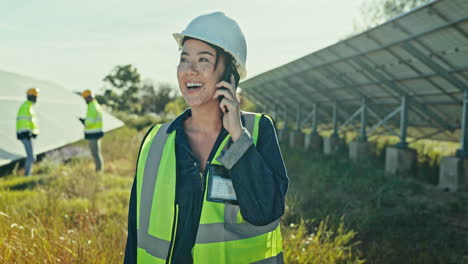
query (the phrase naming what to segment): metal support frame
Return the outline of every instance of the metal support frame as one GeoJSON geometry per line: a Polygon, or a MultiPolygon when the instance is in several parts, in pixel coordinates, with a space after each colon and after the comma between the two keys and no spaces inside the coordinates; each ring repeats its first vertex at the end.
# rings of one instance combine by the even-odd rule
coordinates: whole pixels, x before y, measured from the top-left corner
{"type": "Polygon", "coordinates": [[[299,104],[297,105],[296,114],[296,131],[301,131],[301,119],[302,115],[301,110],[301,105],[299,104]]]}
{"type": "Polygon", "coordinates": [[[417,49],[417,48],[407,41],[408,42],[404,42],[400,45],[403,49],[416,58],[432,70],[437,73],[447,81],[455,87],[461,91],[465,91],[465,86],[463,82],[459,80],[456,76],[452,75],[440,65],[426,56],[424,53],[417,49]]]}
{"type": "MultiPolygon", "coordinates": [[[[377,48],[370,49],[363,52],[359,52],[350,57],[340,57],[339,59],[332,61],[319,65],[313,67],[308,69],[296,71],[285,76],[284,75],[280,78],[274,79],[269,79],[268,82],[272,82],[282,78],[297,76],[306,72],[325,66],[334,64],[348,60],[353,58],[358,57],[377,51],[383,50],[399,44],[405,42],[413,40],[421,37],[447,28],[453,26],[460,24],[468,20],[468,16],[462,18],[432,29],[427,31],[412,35],[407,38],[401,40],[397,42],[391,43],[377,47],[377,48]]],[[[261,82],[263,81],[256,79],[263,76],[258,76],[248,82],[258,81],[261,82]]],[[[398,27],[401,27],[395,23],[397,21],[392,21],[388,23],[394,24],[398,27]]],[[[319,54],[313,54],[316,56],[319,54]]],[[[272,74],[272,72],[268,72],[272,74]]]]}
{"type": "Polygon", "coordinates": [[[363,99],[362,97],[361,116],[361,128],[360,135],[358,139],[358,141],[363,142],[367,142],[367,136],[366,132],[367,126],[367,117],[368,119],[367,111],[367,99],[365,96],[363,99]]]}
{"type": "Polygon", "coordinates": [[[331,136],[332,137],[338,138],[339,137],[338,130],[339,132],[337,116],[338,108],[338,104],[337,100],[334,101],[333,110],[333,132],[331,136]]]}
{"type": "Polygon", "coordinates": [[[396,147],[401,148],[403,149],[408,147],[408,144],[406,140],[407,135],[408,121],[408,100],[407,96],[402,96],[401,102],[400,121],[400,142],[396,144],[396,147]]]}
{"type": "Polygon", "coordinates": [[[270,95],[261,95],[259,96],[258,94],[252,93],[247,92],[246,95],[247,97],[252,98],[256,101],[259,102],[264,105],[269,105],[273,104],[276,109],[278,109],[278,111],[275,118],[275,122],[277,122],[282,119],[285,121],[285,128],[287,125],[287,120],[288,120],[286,108],[277,102],[272,98],[268,96],[270,95]]]}
{"type": "MultiPolygon", "coordinates": [[[[425,79],[438,90],[453,101],[456,105],[459,101],[456,97],[449,93],[440,85],[431,79],[430,77],[436,76],[436,74],[425,74],[410,63],[409,63],[399,55],[391,49],[390,50],[389,48],[384,50],[394,57],[400,62],[409,68],[416,74],[418,79],[423,78],[425,79]]],[[[375,42],[378,46],[383,46],[383,44],[377,39],[368,33],[366,33],[367,38],[375,42]]],[[[402,82],[408,80],[415,79],[415,77],[411,77],[413,78],[408,78],[394,79],[394,81],[398,82],[402,82]]],[[[454,71],[449,71],[452,72],[456,72],[454,71]]]]}
{"type": "Polygon", "coordinates": [[[314,104],[313,111],[313,116],[312,131],[312,135],[317,136],[315,135],[319,135],[317,130],[318,124],[317,106],[317,104],[314,104]]]}
{"type": "Polygon", "coordinates": [[[367,142],[367,135],[366,131],[367,127],[367,121],[368,117],[367,112],[367,100],[364,96],[361,100],[361,104],[360,108],[349,117],[344,123],[339,126],[338,130],[340,130],[347,125],[357,118],[360,114],[361,124],[360,131],[360,135],[358,139],[358,141],[363,142],[367,142]]]}
{"type": "MultiPolygon", "coordinates": [[[[342,57],[337,60],[332,61],[306,69],[295,70],[292,74],[287,74],[275,75],[282,79],[289,79],[293,76],[309,71],[321,69],[327,72],[334,71],[333,79],[340,83],[341,88],[353,87],[357,87],[364,84],[349,83],[345,76],[339,76],[339,70],[335,71],[333,65],[339,62],[349,61],[366,70],[364,72],[376,79],[384,86],[388,87],[400,96],[410,96],[402,88],[399,80],[395,79],[391,76],[386,76],[385,70],[379,71],[374,68],[374,63],[365,56],[375,51],[389,49],[393,46],[399,46],[435,72],[437,74],[459,89],[465,91],[465,99],[463,103],[462,135],[460,139],[461,149],[464,153],[468,153],[467,149],[468,143],[467,127],[468,121],[466,86],[454,73],[461,69],[452,70],[448,70],[439,63],[431,59],[419,49],[409,42],[420,44],[420,37],[454,25],[459,32],[465,33],[459,29],[458,25],[468,20],[468,16],[460,19],[418,34],[412,35],[408,33],[409,37],[396,42],[385,45],[381,45],[377,48],[363,52],[359,52],[350,57],[342,57]]],[[[440,127],[451,130],[456,128],[447,122],[434,111],[416,98],[415,100],[411,100],[411,107],[415,110],[415,114],[428,116],[427,120],[432,121],[440,127]]],[[[401,106],[395,111],[374,127],[372,131],[400,112],[400,134],[401,142],[406,144],[406,131],[408,124],[407,120],[408,110],[408,97],[405,97],[402,101],[401,106]]],[[[262,104],[275,105],[282,102],[284,98],[275,98],[274,102],[268,99],[262,98],[262,104]]],[[[270,83],[275,81],[271,78],[265,78],[256,79],[254,78],[253,82],[257,88],[260,83],[265,83],[265,80],[270,83]]],[[[334,132],[336,132],[337,115],[336,110],[336,101],[333,114],[334,132]]],[[[325,91],[321,89],[316,89],[315,82],[313,89],[326,95],[325,91]]],[[[361,112],[361,123],[366,120],[361,112]]],[[[401,28],[398,24],[396,20],[390,22],[401,28]]],[[[448,96],[455,102],[456,97],[448,96]]],[[[289,112],[290,116],[294,117],[294,112],[289,112]]],[[[271,72],[269,76],[274,77],[275,73],[271,72]]],[[[314,123],[316,123],[317,117],[315,112],[314,123]]],[[[421,46],[431,52],[429,47],[421,46]]],[[[394,57],[398,57],[396,53],[391,52],[394,57]]],[[[376,115],[370,108],[370,114],[376,115]]],[[[313,111],[318,111],[315,105],[313,111]]],[[[436,86],[443,94],[443,90],[436,86]]],[[[415,72],[418,70],[414,68],[415,72]]]]}
{"type": "Polygon", "coordinates": [[[353,113],[346,121],[339,126],[338,130],[340,130],[344,127],[350,123],[360,114],[361,114],[362,108],[361,106],[360,108],[353,113]]]}
{"type": "MultiPolygon", "coordinates": [[[[370,129],[369,134],[371,134],[379,127],[384,124],[389,120],[394,117],[400,112],[400,134],[398,135],[390,133],[400,138],[400,142],[395,145],[396,147],[404,149],[408,147],[407,137],[408,121],[408,98],[405,94],[401,98],[401,105],[381,120],[370,129]]],[[[365,125],[367,117],[366,118],[367,114],[363,114],[361,117],[362,125],[361,131],[361,135],[360,140],[363,136],[363,132],[367,142],[367,136],[365,133],[365,129],[362,129],[365,125]]],[[[374,113],[371,111],[372,114],[376,114],[374,113]]],[[[363,101],[363,106],[365,103],[363,101]]]]}
{"type": "MultiPolygon", "coordinates": [[[[364,94],[358,89],[355,87],[360,87],[356,83],[345,76],[343,74],[341,77],[337,70],[334,69],[331,64],[327,64],[328,66],[323,67],[325,71],[333,76],[334,78],[335,83],[336,83],[350,89],[355,93],[361,98],[366,98],[368,97],[364,94]]],[[[340,57],[341,56],[329,48],[328,50],[329,52],[334,54],[335,56],[340,57]]],[[[353,47],[347,43],[345,44],[357,52],[357,50],[353,47]]],[[[374,103],[371,99],[367,99],[370,103],[374,103]]],[[[354,68],[354,65],[351,63],[349,63],[350,66],[354,68]]],[[[369,80],[373,80],[372,79],[366,76],[369,80]]]]}
{"type": "MultiPolygon", "coordinates": [[[[400,106],[385,117],[383,119],[378,116],[372,111],[370,111],[372,115],[377,116],[375,117],[380,118],[380,121],[376,124],[369,130],[368,134],[373,134],[373,133],[378,127],[382,126],[388,121],[399,113],[400,113],[401,109],[401,104],[400,106]]],[[[388,133],[398,137],[399,135],[395,133],[388,133]]],[[[385,131],[388,132],[388,131],[389,130],[385,131]]]]}
{"type": "MultiPolygon", "coordinates": [[[[272,102],[279,103],[283,103],[286,101],[290,105],[296,105],[299,103],[306,105],[311,102],[308,101],[296,91],[293,89],[284,89],[284,87],[279,87],[277,83],[273,83],[266,85],[265,89],[256,89],[258,88],[251,89],[253,93],[257,92],[268,100],[272,102]],[[286,94],[280,94],[279,88],[283,88],[280,90],[288,92],[286,94]]],[[[289,88],[289,84],[283,81],[282,84],[289,88]]],[[[295,118],[295,114],[289,110],[289,114],[295,118]]]]}
{"type": "MultiPolygon", "coordinates": [[[[248,92],[248,96],[254,97],[257,101],[263,102],[264,105],[275,105],[283,110],[286,110],[286,108],[281,104],[285,102],[283,102],[278,99],[280,98],[275,98],[268,93],[256,93],[256,91],[255,90],[250,93],[250,91],[248,92]]],[[[284,98],[281,98],[281,100],[284,100],[284,98]]],[[[286,98],[286,102],[288,99],[289,98],[286,98]]]]}
{"type": "MultiPolygon", "coordinates": [[[[270,94],[274,97],[280,98],[281,101],[286,102],[288,106],[297,105],[301,103],[296,99],[292,97],[288,96],[281,95],[278,91],[271,90],[273,91],[270,91],[270,94]]],[[[285,107],[284,110],[288,113],[284,115],[287,116],[291,118],[291,120],[296,120],[297,118],[297,112],[293,111],[295,110],[289,107],[285,107]]],[[[289,125],[290,121],[289,119],[288,122],[284,124],[287,125],[289,125]]],[[[304,98],[300,98],[302,103],[302,99],[304,98]]],[[[288,90],[292,90],[294,89],[290,89],[288,90]]]]}
{"type": "MultiPolygon", "coordinates": [[[[322,96],[326,98],[331,102],[332,102],[336,99],[331,96],[320,90],[315,88],[316,87],[321,86],[320,82],[317,80],[310,80],[312,84],[313,82],[315,86],[310,85],[304,81],[309,81],[309,79],[296,78],[294,79],[286,79],[284,82],[288,83],[290,85],[297,85],[301,86],[310,90],[314,93],[318,93],[322,96]]],[[[317,107],[317,110],[322,110],[326,116],[329,116],[329,112],[323,111],[322,108],[318,109],[317,107]]],[[[340,112],[339,112],[339,114],[344,114],[340,112]]],[[[328,89],[323,89],[326,90],[328,89]]]]}
{"type": "Polygon", "coordinates": [[[315,110],[316,105],[315,103],[311,106],[313,106],[312,111],[311,111],[305,116],[306,117],[302,119],[300,124],[300,128],[303,129],[306,123],[310,120],[312,120],[313,123],[314,114],[314,110],[315,110]]]}
{"type": "MultiPolygon", "coordinates": [[[[368,64],[361,59],[363,58],[353,58],[352,61],[362,68],[372,76],[380,81],[385,85],[401,96],[408,96],[408,94],[396,83],[392,80],[387,79],[384,75],[376,70],[368,64]]],[[[440,117],[435,113],[427,107],[425,105],[421,104],[415,100],[412,101],[412,106],[417,109],[423,113],[429,114],[434,120],[434,121],[438,123],[440,127],[445,128],[449,130],[453,129],[451,125],[447,123],[447,121],[440,117]]]]}
{"type": "Polygon", "coordinates": [[[465,90],[464,95],[463,107],[462,114],[462,120],[460,136],[460,149],[457,150],[456,155],[459,157],[464,158],[468,157],[468,105],[468,90],[465,90]]]}

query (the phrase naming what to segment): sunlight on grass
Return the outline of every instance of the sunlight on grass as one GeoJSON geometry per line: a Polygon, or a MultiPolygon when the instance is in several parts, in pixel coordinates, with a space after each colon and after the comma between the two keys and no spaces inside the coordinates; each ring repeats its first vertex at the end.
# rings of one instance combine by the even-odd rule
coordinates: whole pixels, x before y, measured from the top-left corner
{"type": "MultiPolygon", "coordinates": [[[[465,193],[453,194],[441,193],[417,180],[385,177],[382,164],[377,161],[362,162],[358,164],[350,163],[345,156],[325,156],[315,153],[282,147],[291,182],[287,197],[286,210],[281,220],[285,263],[301,264],[350,263],[377,263],[381,264],[400,263],[462,263],[463,254],[467,255],[468,239],[452,223],[463,225],[468,213],[468,197],[465,193]]],[[[85,141],[78,142],[67,148],[48,154],[35,168],[35,175],[31,177],[18,176],[18,170],[0,179],[0,263],[122,263],[127,229],[128,199],[135,171],[135,165],[139,145],[147,129],[136,130],[128,126],[106,134],[102,143],[105,167],[105,173],[96,173],[85,141]]],[[[421,153],[427,153],[432,162],[437,163],[437,158],[453,150],[450,145],[444,146],[422,141],[415,145],[421,153]]],[[[381,149],[393,142],[391,138],[382,138],[378,143],[381,149]]]]}

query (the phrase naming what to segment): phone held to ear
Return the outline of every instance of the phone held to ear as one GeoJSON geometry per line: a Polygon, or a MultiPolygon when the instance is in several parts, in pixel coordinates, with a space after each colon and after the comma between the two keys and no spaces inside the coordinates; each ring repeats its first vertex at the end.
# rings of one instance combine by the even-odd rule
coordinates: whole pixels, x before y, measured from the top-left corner
{"type": "MultiPolygon", "coordinates": [[[[233,63],[230,63],[227,67],[227,68],[224,75],[222,79],[222,81],[227,81],[225,82],[231,83],[231,74],[232,76],[233,74],[235,81],[234,85],[236,90],[240,79],[240,78],[239,74],[237,72],[234,67],[235,67],[233,63]]],[[[217,98],[220,103],[224,96],[223,96],[222,95],[217,98]]],[[[227,91],[227,88],[221,87],[217,89],[226,89],[227,91]]]]}

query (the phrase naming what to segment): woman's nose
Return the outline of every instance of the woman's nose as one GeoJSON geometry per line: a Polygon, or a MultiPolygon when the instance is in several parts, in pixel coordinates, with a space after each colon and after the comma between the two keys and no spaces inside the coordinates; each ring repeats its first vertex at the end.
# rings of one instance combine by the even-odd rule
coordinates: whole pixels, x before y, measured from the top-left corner
{"type": "Polygon", "coordinates": [[[194,62],[190,63],[188,69],[189,73],[194,74],[198,73],[200,69],[199,70],[199,65],[196,63],[192,63],[194,62]]]}

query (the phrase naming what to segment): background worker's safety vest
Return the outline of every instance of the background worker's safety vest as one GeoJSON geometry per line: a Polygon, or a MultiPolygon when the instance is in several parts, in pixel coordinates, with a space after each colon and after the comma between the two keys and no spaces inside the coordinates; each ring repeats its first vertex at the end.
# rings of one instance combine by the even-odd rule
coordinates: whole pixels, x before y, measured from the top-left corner
{"type": "MultiPolygon", "coordinates": [[[[156,263],[170,263],[173,251],[178,219],[178,206],[175,202],[176,184],[176,162],[175,145],[176,129],[168,135],[167,130],[171,123],[153,127],[144,141],[140,150],[137,166],[137,239],[138,243],[137,254],[137,263],[141,264],[156,263]]],[[[264,226],[255,226],[248,223],[242,218],[238,205],[206,201],[208,183],[205,188],[201,217],[194,248],[192,252],[194,264],[213,264],[282,263],[282,244],[279,220],[264,226]]],[[[246,128],[251,134],[255,144],[257,143],[261,114],[249,113],[243,113],[246,128]]],[[[208,171],[207,178],[211,177],[208,167],[212,164],[222,165],[216,161],[230,139],[230,134],[223,141],[217,151],[211,163],[204,169],[208,171]]]]}
{"type": "Polygon", "coordinates": [[[40,133],[32,101],[26,100],[20,107],[18,111],[16,124],[16,128],[17,138],[20,139],[25,138],[29,138],[40,133]]]}
{"type": "Polygon", "coordinates": [[[97,139],[102,137],[103,135],[102,111],[101,107],[95,99],[88,103],[87,108],[87,112],[86,117],[84,122],[85,128],[85,139],[97,139]]]}

